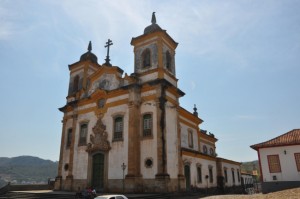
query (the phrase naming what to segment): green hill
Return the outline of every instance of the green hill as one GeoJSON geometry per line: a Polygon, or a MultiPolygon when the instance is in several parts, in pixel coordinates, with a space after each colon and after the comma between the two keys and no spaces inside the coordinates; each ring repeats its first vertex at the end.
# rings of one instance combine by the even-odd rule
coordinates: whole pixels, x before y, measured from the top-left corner
{"type": "Polygon", "coordinates": [[[47,183],[48,178],[55,178],[57,174],[58,162],[54,162],[49,160],[45,160],[37,157],[27,156],[18,156],[20,157],[8,158],[4,157],[0,157],[0,183],[6,182],[10,182],[13,184],[28,184],[43,183],[47,183]]]}

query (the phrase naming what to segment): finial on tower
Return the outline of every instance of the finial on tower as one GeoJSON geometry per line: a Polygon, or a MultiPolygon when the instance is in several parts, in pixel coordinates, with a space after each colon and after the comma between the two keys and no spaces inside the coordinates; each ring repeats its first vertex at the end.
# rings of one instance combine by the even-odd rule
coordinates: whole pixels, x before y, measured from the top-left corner
{"type": "Polygon", "coordinates": [[[156,21],[155,12],[153,12],[152,15],[151,23],[154,24],[156,24],[156,21]]]}
{"type": "Polygon", "coordinates": [[[194,106],[193,111],[194,109],[193,115],[197,116],[198,118],[198,112],[197,111],[196,104],[194,104],[194,106]]]}
{"type": "Polygon", "coordinates": [[[91,41],[89,41],[88,49],[89,53],[92,49],[92,46],[91,41]]]}

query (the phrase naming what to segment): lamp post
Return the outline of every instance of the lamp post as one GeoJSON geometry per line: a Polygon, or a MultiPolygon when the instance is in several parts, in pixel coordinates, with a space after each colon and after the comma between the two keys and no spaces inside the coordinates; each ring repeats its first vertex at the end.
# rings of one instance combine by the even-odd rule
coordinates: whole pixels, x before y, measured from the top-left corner
{"type": "Polygon", "coordinates": [[[126,166],[123,161],[123,165],[122,163],[121,167],[123,171],[123,178],[122,182],[123,188],[123,194],[124,192],[124,172],[126,168],[126,166]]]}

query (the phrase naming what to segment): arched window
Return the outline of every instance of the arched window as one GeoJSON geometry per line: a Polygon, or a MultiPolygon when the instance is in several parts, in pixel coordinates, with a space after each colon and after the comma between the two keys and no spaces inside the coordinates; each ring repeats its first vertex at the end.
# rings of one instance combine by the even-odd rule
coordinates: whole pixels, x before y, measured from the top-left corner
{"type": "Polygon", "coordinates": [[[210,148],[210,155],[213,156],[214,156],[214,152],[213,148],[210,148]]]}
{"type": "Polygon", "coordinates": [[[80,129],[79,145],[86,145],[87,137],[88,130],[88,126],[85,122],[84,124],[81,124],[80,129]]]}
{"type": "Polygon", "coordinates": [[[166,68],[169,70],[171,70],[171,56],[168,50],[166,53],[166,68]]]}
{"type": "Polygon", "coordinates": [[[192,130],[188,130],[188,143],[190,148],[193,148],[193,134],[192,130]]]}
{"type": "Polygon", "coordinates": [[[207,154],[207,146],[205,145],[203,145],[203,153],[206,154],[207,154]]]}
{"type": "Polygon", "coordinates": [[[76,75],[73,81],[73,92],[74,92],[78,91],[79,85],[79,77],[80,76],[76,75]]]}
{"type": "Polygon", "coordinates": [[[116,118],[115,116],[114,123],[114,140],[122,140],[123,138],[123,117],[121,116],[117,116],[116,118]]]}
{"type": "Polygon", "coordinates": [[[233,184],[235,184],[235,178],[234,169],[232,169],[232,174],[233,184]]]}
{"type": "Polygon", "coordinates": [[[152,136],[152,115],[150,114],[146,114],[144,115],[143,116],[143,136],[146,137],[152,136]]]}
{"type": "Polygon", "coordinates": [[[224,167],[224,173],[225,183],[228,183],[228,180],[227,169],[228,168],[224,167]]]}
{"type": "Polygon", "coordinates": [[[202,183],[202,169],[201,165],[198,165],[197,168],[197,179],[198,183],[202,183]]]}
{"type": "Polygon", "coordinates": [[[151,55],[150,57],[151,53],[150,55],[150,51],[151,50],[147,49],[142,53],[142,65],[143,63],[142,67],[145,68],[149,67],[151,66],[150,59],[151,55]]]}
{"type": "Polygon", "coordinates": [[[213,183],[213,167],[211,166],[209,166],[209,179],[210,183],[213,183]]]}

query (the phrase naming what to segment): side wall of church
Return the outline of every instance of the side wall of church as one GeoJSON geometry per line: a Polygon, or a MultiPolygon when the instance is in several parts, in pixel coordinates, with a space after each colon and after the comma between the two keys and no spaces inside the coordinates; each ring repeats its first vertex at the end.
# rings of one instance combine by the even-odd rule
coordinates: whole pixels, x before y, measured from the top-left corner
{"type": "Polygon", "coordinates": [[[181,128],[181,147],[189,149],[199,151],[198,140],[197,129],[193,128],[192,125],[195,125],[186,119],[182,117],[179,117],[183,120],[186,121],[191,124],[189,126],[181,122],[180,124],[181,128]],[[192,132],[192,144],[189,143],[189,131],[192,132]]]}
{"type": "Polygon", "coordinates": [[[217,187],[217,172],[216,161],[197,158],[184,155],[183,156],[183,160],[185,164],[189,164],[190,165],[190,169],[191,185],[195,187],[202,188],[206,188],[217,187]],[[206,176],[209,176],[209,169],[211,166],[213,173],[213,182],[210,182],[209,178],[206,178],[206,176]],[[197,167],[200,167],[201,169],[201,174],[202,180],[200,181],[198,181],[197,177],[198,179],[197,167]]]}

